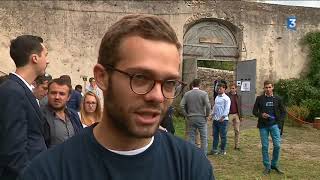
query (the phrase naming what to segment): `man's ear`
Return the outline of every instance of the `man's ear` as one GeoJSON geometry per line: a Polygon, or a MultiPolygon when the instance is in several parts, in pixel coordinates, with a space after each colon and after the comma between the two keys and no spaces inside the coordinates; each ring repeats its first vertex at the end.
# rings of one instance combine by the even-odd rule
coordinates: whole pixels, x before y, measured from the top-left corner
{"type": "Polygon", "coordinates": [[[96,81],[97,86],[103,91],[106,91],[108,87],[108,73],[106,72],[104,67],[100,64],[96,64],[93,69],[94,77],[96,81]]]}
{"type": "Polygon", "coordinates": [[[33,64],[37,64],[38,62],[38,55],[36,54],[31,54],[30,57],[31,60],[29,62],[31,61],[33,64]]]}

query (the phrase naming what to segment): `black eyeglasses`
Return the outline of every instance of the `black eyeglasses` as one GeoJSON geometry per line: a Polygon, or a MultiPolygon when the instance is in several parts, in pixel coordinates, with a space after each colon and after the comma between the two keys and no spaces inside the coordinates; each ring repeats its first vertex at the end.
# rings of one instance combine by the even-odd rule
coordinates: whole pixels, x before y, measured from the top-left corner
{"type": "Polygon", "coordinates": [[[161,83],[161,88],[163,96],[168,99],[172,99],[178,96],[186,85],[184,82],[177,80],[158,80],[150,79],[147,75],[141,74],[131,74],[115,68],[114,67],[110,65],[106,65],[106,68],[108,68],[111,70],[116,71],[123,74],[128,76],[130,79],[130,87],[132,91],[136,94],[140,95],[144,95],[150,92],[154,87],[156,83],[157,82],[161,83]]]}

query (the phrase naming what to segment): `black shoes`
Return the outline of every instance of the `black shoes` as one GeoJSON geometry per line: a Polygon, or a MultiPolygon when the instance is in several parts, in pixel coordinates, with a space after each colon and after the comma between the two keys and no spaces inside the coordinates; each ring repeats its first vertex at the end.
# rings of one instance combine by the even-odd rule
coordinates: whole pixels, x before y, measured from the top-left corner
{"type": "Polygon", "coordinates": [[[279,167],[271,166],[271,169],[274,170],[279,174],[283,174],[285,173],[278,168],[279,167]]]}
{"type": "Polygon", "coordinates": [[[271,173],[271,169],[267,168],[265,168],[264,172],[263,170],[263,175],[269,175],[271,173]]]}
{"type": "Polygon", "coordinates": [[[273,170],[274,170],[279,174],[283,174],[285,173],[278,168],[278,167],[273,166],[272,165],[270,170],[269,168],[265,168],[264,172],[263,170],[263,175],[269,175],[271,172],[271,168],[273,170]]]}
{"type": "Polygon", "coordinates": [[[240,148],[239,147],[235,147],[234,149],[240,151],[240,148]]]}

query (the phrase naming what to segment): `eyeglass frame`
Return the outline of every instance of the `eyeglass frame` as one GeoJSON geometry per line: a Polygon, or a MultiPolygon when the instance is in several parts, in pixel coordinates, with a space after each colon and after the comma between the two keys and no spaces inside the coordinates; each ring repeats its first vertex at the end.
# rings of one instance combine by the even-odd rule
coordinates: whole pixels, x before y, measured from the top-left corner
{"type": "MultiPolygon", "coordinates": [[[[116,71],[128,76],[130,80],[130,87],[131,91],[138,95],[145,95],[152,91],[152,90],[157,82],[159,82],[161,85],[161,90],[163,97],[165,97],[167,99],[173,99],[180,95],[184,88],[184,87],[188,85],[182,81],[173,79],[169,80],[162,80],[148,79],[153,81],[153,85],[152,86],[149,90],[144,93],[138,93],[133,90],[132,85],[132,80],[135,76],[140,75],[144,75],[142,74],[137,73],[133,74],[129,73],[116,68],[113,66],[109,64],[105,64],[104,67],[107,68],[108,68],[113,71],[116,71]],[[164,94],[163,89],[163,85],[165,81],[176,81],[180,83],[181,87],[181,89],[179,93],[174,95],[173,97],[166,97],[164,94]]],[[[179,87],[178,85],[177,87],[179,87]]]]}

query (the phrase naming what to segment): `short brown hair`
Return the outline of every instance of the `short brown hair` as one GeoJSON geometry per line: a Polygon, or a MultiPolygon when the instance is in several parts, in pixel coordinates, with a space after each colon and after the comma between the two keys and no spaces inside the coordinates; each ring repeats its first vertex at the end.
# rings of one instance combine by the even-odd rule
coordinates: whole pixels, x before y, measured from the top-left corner
{"type": "Polygon", "coordinates": [[[65,85],[68,86],[69,90],[69,95],[71,95],[72,88],[70,83],[68,82],[69,81],[63,78],[57,78],[52,80],[51,80],[48,85],[48,89],[50,92],[50,86],[54,83],[55,83],[61,86],[65,85]]]}
{"type": "Polygon", "coordinates": [[[222,88],[227,89],[227,85],[225,83],[222,83],[218,84],[218,87],[224,87],[222,88]]]}
{"type": "Polygon", "coordinates": [[[235,83],[233,82],[232,81],[229,85],[229,87],[235,86],[236,87],[237,87],[235,83]]]}
{"type": "Polygon", "coordinates": [[[46,81],[49,82],[52,80],[52,76],[48,74],[44,74],[39,76],[34,80],[37,85],[40,85],[45,83],[46,81]]]}
{"type": "Polygon", "coordinates": [[[181,48],[181,44],[179,42],[175,32],[171,26],[163,19],[157,16],[151,15],[129,15],[124,17],[117,22],[111,26],[105,34],[101,42],[98,59],[98,63],[105,67],[108,65],[116,66],[116,65],[120,59],[119,48],[121,43],[125,37],[136,36],[151,40],[157,40],[164,41],[170,43],[175,44],[178,50],[182,49],[181,48]]]}
{"type": "Polygon", "coordinates": [[[271,84],[273,86],[274,85],[272,81],[271,80],[268,80],[264,81],[264,86],[269,85],[267,84],[271,84]]]}
{"type": "Polygon", "coordinates": [[[42,38],[38,36],[28,35],[23,35],[19,36],[15,39],[11,40],[10,49],[10,55],[14,62],[17,68],[22,67],[29,63],[29,56],[32,54],[36,54],[40,56],[42,51],[43,51],[43,47],[42,47],[41,43],[43,43],[43,39],[42,38]]]}

